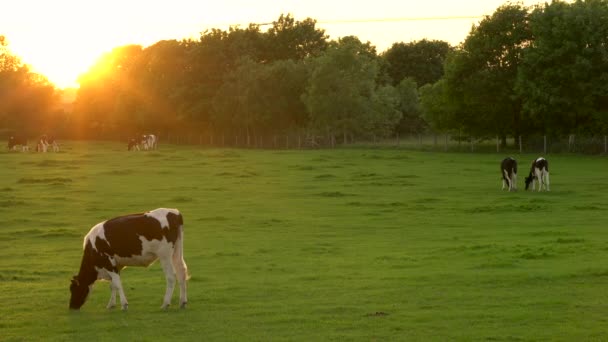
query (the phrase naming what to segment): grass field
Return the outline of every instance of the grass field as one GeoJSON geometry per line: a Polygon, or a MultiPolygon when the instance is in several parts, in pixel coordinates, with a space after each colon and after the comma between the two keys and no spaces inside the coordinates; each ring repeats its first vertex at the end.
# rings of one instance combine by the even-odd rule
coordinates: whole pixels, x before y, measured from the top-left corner
{"type": "Polygon", "coordinates": [[[499,164],[504,154],[425,153],[394,149],[347,149],[304,151],[271,151],[203,149],[162,145],[159,151],[128,153],[124,144],[101,142],[67,142],[60,154],[0,153],[0,340],[199,341],[349,341],[419,341],[526,340],[581,341],[608,340],[608,158],[550,154],[551,193],[523,192],[523,178],[534,155],[515,155],[520,163],[519,188],[517,193],[500,192],[499,164]],[[180,208],[185,220],[185,258],[192,276],[189,285],[189,308],[178,310],[176,290],[170,310],[160,311],[165,282],[160,266],[124,269],[122,275],[130,311],[104,309],[109,297],[109,283],[99,282],[80,312],[68,311],[69,278],[79,270],[83,237],[95,223],[116,216],[159,207],[180,208]]]}

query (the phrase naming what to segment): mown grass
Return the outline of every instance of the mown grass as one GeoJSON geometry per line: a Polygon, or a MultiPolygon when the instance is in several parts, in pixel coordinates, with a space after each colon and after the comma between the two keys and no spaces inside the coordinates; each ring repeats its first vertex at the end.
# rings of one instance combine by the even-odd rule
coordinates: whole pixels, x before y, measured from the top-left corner
{"type": "Polygon", "coordinates": [[[68,142],[60,154],[0,153],[0,340],[201,340],[205,341],[338,340],[438,340],[605,340],[608,315],[608,235],[606,213],[608,206],[608,159],[569,155],[551,155],[551,193],[523,192],[523,175],[534,155],[516,156],[520,163],[520,192],[500,192],[499,164],[504,155],[424,153],[393,149],[347,149],[312,151],[262,151],[207,149],[167,146],[153,152],[128,153],[122,144],[68,142]],[[185,218],[185,255],[192,277],[189,283],[189,306],[185,311],[174,307],[165,312],[159,310],[166,283],[157,263],[148,269],[128,268],[122,274],[130,311],[107,311],[108,285],[99,281],[81,312],[68,311],[69,279],[79,267],[83,237],[95,223],[119,215],[159,207],[179,207],[185,218]]]}

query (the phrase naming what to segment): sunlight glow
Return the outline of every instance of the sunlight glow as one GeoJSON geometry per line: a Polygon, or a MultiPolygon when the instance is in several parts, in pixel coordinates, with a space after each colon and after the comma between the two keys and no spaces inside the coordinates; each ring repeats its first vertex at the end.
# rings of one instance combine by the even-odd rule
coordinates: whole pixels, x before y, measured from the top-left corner
{"type": "MultiPolygon", "coordinates": [[[[212,28],[227,29],[230,24],[237,24],[244,27],[251,23],[267,23],[276,20],[280,14],[292,13],[297,21],[310,17],[319,21],[318,27],[325,29],[331,40],[347,35],[356,35],[363,41],[370,41],[380,53],[396,42],[407,42],[424,38],[443,40],[455,45],[462,42],[477,19],[470,18],[492,13],[504,0],[464,0],[456,2],[447,0],[428,0],[424,2],[409,0],[396,1],[388,0],[376,0],[372,6],[366,2],[311,0],[307,1],[287,0],[283,1],[261,0],[254,2],[242,0],[229,0],[211,3],[186,0],[163,1],[157,0],[113,0],[97,1],[63,0],[48,1],[36,0],[20,0],[4,4],[0,28],[0,35],[5,35],[9,42],[9,49],[37,72],[43,74],[59,87],[78,87],[76,81],[79,75],[87,71],[100,56],[116,47],[129,44],[138,44],[144,47],[165,39],[199,38],[201,31],[212,28]],[[466,19],[442,20],[375,22],[364,21],[368,19],[405,17],[410,18],[447,17],[467,17],[466,19]],[[363,22],[340,22],[362,20],[363,22]]],[[[542,1],[528,0],[523,3],[528,6],[542,1]]]]}

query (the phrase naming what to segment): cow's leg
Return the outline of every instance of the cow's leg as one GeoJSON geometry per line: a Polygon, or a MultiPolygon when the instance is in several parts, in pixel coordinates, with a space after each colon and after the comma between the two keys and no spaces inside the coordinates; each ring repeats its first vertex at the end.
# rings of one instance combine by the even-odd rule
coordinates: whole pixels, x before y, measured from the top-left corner
{"type": "Polygon", "coordinates": [[[548,171],[545,173],[545,177],[546,189],[548,191],[550,191],[549,173],[548,171]]]}
{"type": "Polygon", "coordinates": [[[166,291],[161,309],[167,309],[170,304],[176,281],[175,272],[172,261],[169,257],[161,257],[160,262],[166,278],[166,291]]]}
{"type": "Polygon", "coordinates": [[[514,191],[517,191],[517,174],[515,173],[513,173],[511,178],[512,186],[514,191]]]}
{"type": "Polygon", "coordinates": [[[111,294],[109,302],[107,306],[107,309],[112,309],[115,307],[116,303],[116,288],[114,287],[112,282],[110,282],[110,286],[111,294]]]}
{"type": "Polygon", "coordinates": [[[500,190],[504,190],[506,185],[506,183],[503,177],[502,184],[502,189],[500,190]]]}
{"type": "Polygon", "coordinates": [[[118,291],[121,303],[122,309],[123,310],[127,310],[128,308],[128,304],[121,282],[120,276],[118,273],[112,272],[108,272],[108,273],[111,278],[111,285],[113,289],[113,293],[116,291],[118,291]]]}
{"type": "Polygon", "coordinates": [[[503,170],[504,177],[503,178],[503,190],[504,188],[505,181],[507,186],[508,187],[508,191],[511,191],[511,185],[512,187],[511,181],[508,174],[507,170],[503,170]]]}
{"type": "Polygon", "coordinates": [[[537,179],[538,183],[538,192],[541,192],[542,190],[542,171],[541,171],[537,169],[535,171],[535,178],[537,179]]]}
{"type": "Polygon", "coordinates": [[[180,308],[185,308],[187,303],[187,277],[188,279],[187,270],[187,266],[182,256],[177,253],[174,253],[173,258],[173,264],[180,287],[180,308]]]}

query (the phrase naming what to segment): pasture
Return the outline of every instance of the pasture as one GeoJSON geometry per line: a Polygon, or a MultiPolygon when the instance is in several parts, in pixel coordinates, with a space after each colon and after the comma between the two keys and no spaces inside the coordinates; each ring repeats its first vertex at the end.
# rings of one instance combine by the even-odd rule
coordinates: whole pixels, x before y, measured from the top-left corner
{"type": "Polygon", "coordinates": [[[286,151],[216,149],[163,145],[156,151],[127,152],[125,144],[105,142],[66,142],[60,153],[0,153],[0,340],[91,340],[308,341],[331,340],[341,341],[602,340],[608,337],[608,158],[571,155],[550,155],[551,193],[524,192],[523,180],[535,155],[513,155],[519,162],[518,193],[501,192],[499,164],[504,154],[426,153],[395,149],[353,149],[286,151]],[[190,272],[188,309],[177,309],[178,290],[168,311],[160,311],[166,281],[158,263],[147,269],[131,267],[121,273],[130,310],[105,310],[109,295],[108,282],[97,282],[88,301],[78,313],[68,311],[69,280],[79,269],[84,234],[96,223],[123,214],[145,211],[159,207],[178,207],[185,217],[185,258],[190,272]]]}

